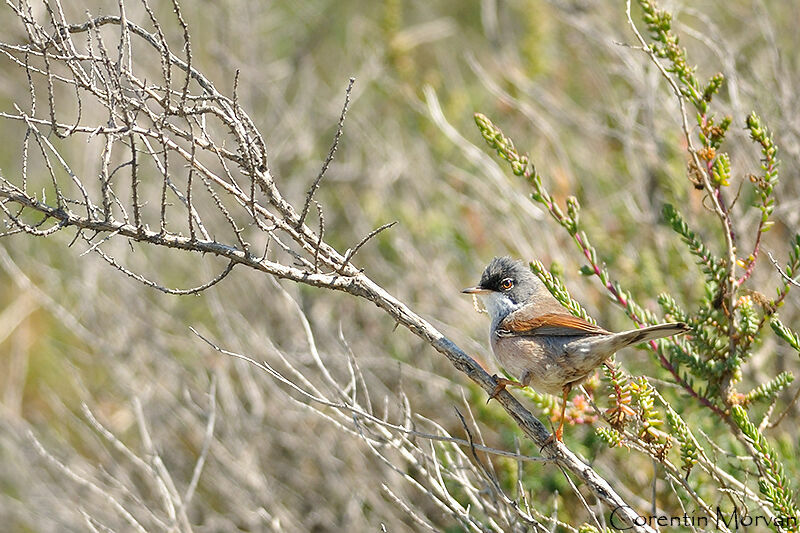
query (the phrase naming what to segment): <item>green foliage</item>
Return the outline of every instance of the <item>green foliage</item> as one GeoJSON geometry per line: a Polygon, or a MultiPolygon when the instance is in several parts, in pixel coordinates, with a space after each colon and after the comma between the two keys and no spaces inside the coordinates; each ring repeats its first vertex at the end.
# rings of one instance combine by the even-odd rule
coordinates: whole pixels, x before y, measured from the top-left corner
{"type": "Polygon", "coordinates": [[[752,140],[760,145],[762,154],[761,168],[763,172],[763,176],[751,176],[751,181],[756,188],[761,200],[759,207],[762,213],[761,224],[761,231],[768,231],[772,224],[768,219],[774,209],[774,200],[771,195],[778,180],[778,170],[779,162],[777,158],[777,148],[768,129],[763,125],[761,120],[754,112],[747,117],[746,124],[752,140]]]}
{"type": "Polygon", "coordinates": [[[710,103],[714,95],[718,93],[724,82],[724,77],[720,72],[712,76],[708,83],[703,92],[703,100],[710,103]]]}
{"type": "MultiPolygon", "coordinates": [[[[678,339],[675,344],[668,344],[666,349],[668,354],[670,363],[677,368],[686,367],[691,372],[691,376],[684,374],[683,379],[688,383],[692,383],[692,376],[708,380],[719,373],[718,366],[711,361],[705,360],[696,349],[696,341],[691,344],[683,339],[678,339]]],[[[705,329],[695,329],[692,333],[704,333],[705,329]]]]}
{"type": "Polygon", "coordinates": [[[754,336],[758,331],[758,318],[756,309],[752,298],[748,296],[743,296],[738,303],[738,311],[740,315],[739,320],[739,335],[744,336],[754,336]]]}
{"type": "Polygon", "coordinates": [[[746,411],[740,405],[734,405],[731,410],[732,418],[752,444],[756,452],[760,467],[759,484],[760,491],[772,505],[776,513],[782,517],[793,517],[797,519],[799,515],[794,503],[794,496],[788,479],[785,475],[783,466],[779,460],[776,453],[756,426],[749,421],[746,411]]]}
{"type": "Polygon", "coordinates": [[[725,272],[725,268],[722,260],[714,256],[708,248],[692,230],[674,206],[670,204],[664,204],[662,211],[665,219],[674,231],[678,233],[685,244],[687,245],[689,252],[697,258],[697,263],[706,277],[707,281],[711,281],[719,285],[722,285],[725,272]]]}
{"type": "Polygon", "coordinates": [[[639,436],[644,442],[662,444],[666,444],[668,440],[668,435],[661,429],[664,423],[660,414],[655,407],[654,390],[645,376],[640,376],[637,380],[631,383],[631,390],[633,399],[638,403],[641,425],[639,431],[639,436]]]}
{"type": "Polygon", "coordinates": [[[770,325],[773,330],[780,338],[784,340],[793,348],[800,353],[800,336],[795,332],[783,324],[777,316],[773,316],[770,321],[770,325]]]}
{"type": "Polygon", "coordinates": [[[566,216],[543,185],[541,176],[529,164],[528,157],[517,152],[511,139],[504,135],[502,131],[486,116],[476,112],[474,118],[483,138],[491,148],[495,149],[502,158],[509,162],[512,171],[515,175],[524,177],[533,188],[531,198],[536,202],[544,206],[552,217],[563,227],[567,230],[576,242],[586,241],[585,235],[578,234],[578,214],[580,206],[574,197],[570,197],[567,201],[567,214],[566,216]]]}
{"type": "Polygon", "coordinates": [[[689,318],[686,312],[679,305],[671,295],[667,293],[662,293],[658,295],[657,300],[659,304],[662,308],[665,314],[665,317],[676,321],[687,322],[689,318]]]}
{"type": "Polygon", "coordinates": [[[727,153],[721,153],[715,160],[712,169],[712,184],[717,187],[724,186],[729,186],[729,182],[731,174],[731,167],[730,158],[727,153]]]}
{"type": "MultiPolygon", "coordinates": [[[[725,115],[718,125],[715,125],[713,119],[707,127],[702,127],[698,133],[698,137],[704,145],[714,150],[719,149],[732,122],[732,117],[725,115]]],[[[702,117],[700,121],[702,124],[702,117]]]]}
{"type": "Polygon", "coordinates": [[[596,322],[578,302],[572,298],[561,280],[546,269],[540,261],[535,260],[528,263],[531,269],[541,280],[554,297],[575,316],[580,317],[596,325],[596,322]]]}
{"type": "Polygon", "coordinates": [[[618,431],[612,427],[597,426],[595,429],[596,433],[605,444],[610,448],[614,448],[623,444],[623,435],[618,431]]]}
{"type": "Polygon", "coordinates": [[[606,419],[615,430],[622,430],[630,419],[636,415],[635,411],[631,408],[632,397],[631,396],[631,386],[628,376],[621,368],[620,364],[612,361],[606,363],[603,367],[604,378],[609,382],[611,391],[608,397],[611,401],[612,406],[606,410],[605,415],[606,419]]]}
{"type": "Polygon", "coordinates": [[[743,360],[749,358],[752,354],[751,345],[755,340],[762,323],[753,300],[748,294],[739,298],[736,311],[737,317],[737,331],[735,339],[738,340],[736,353],[729,358],[729,363],[731,363],[739,358],[743,360]]]}
{"type": "Polygon", "coordinates": [[[693,103],[698,102],[708,103],[704,97],[707,93],[709,97],[718,91],[722,81],[720,77],[714,77],[705,90],[701,88],[695,74],[696,67],[688,65],[686,51],[679,44],[679,39],[671,32],[672,22],[672,17],[669,12],[658,9],[656,2],[652,2],[645,0],[639,0],[639,4],[644,12],[643,19],[647,26],[653,41],[652,49],[659,57],[667,59],[670,64],[667,70],[675,74],[682,83],[682,91],[693,103]]]}
{"type": "Polygon", "coordinates": [[[665,410],[668,423],[670,427],[670,434],[679,442],[679,451],[683,469],[687,477],[698,459],[703,450],[696,441],[689,428],[683,420],[674,410],[671,406],[667,405],[665,410]]]}
{"type": "Polygon", "coordinates": [[[474,117],[475,121],[483,137],[489,146],[497,151],[502,158],[509,162],[515,175],[521,176],[525,171],[528,164],[528,160],[527,156],[520,156],[516,150],[512,140],[504,135],[501,130],[494,125],[485,115],[475,112],[474,117]]]}
{"type": "Polygon", "coordinates": [[[790,247],[789,256],[786,266],[783,270],[783,274],[789,279],[784,280],[782,287],[777,288],[777,297],[775,301],[775,305],[780,305],[787,294],[792,284],[787,280],[795,277],[800,270],[800,234],[796,234],[790,247]]]}
{"type": "MultiPolygon", "coordinates": [[[[522,394],[532,402],[543,415],[550,417],[560,413],[560,407],[556,397],[549,394],[540,393],[529,387],[521,390],[522,394]]],[[[513,378],[513,376],[508,376],[506,377],[513,378]]]]}
{"type": "Polygon", "coordinates": [[[696,66],[689,66],[686,50],[679,45],[679,38],[672,31],[672,16],[668,11],[658,9],[657,2],[645,0],[639,0],[639,4],[644,13],[642,18],[648,28],[652,40],[651,49],[660,58],[667,59],[666,71],[675,74],[680,84],[681,93],[692,103],[699,113],[698,123],[701,127],[700,136],[706,146],[714,147],[719,145],[730,124],[730,119],[723,119],[719,126],[714,127],[713,121],[702,120],[714,95],[720,91],[725,79],[721,73],[714,74],[704,87],[696,77],[696,66]]]}
{"type": "Polygon", "coordinates": [[[777,394],[789,386],[793,382],[794,378],[793,374],[788,371],[784,371],[771,380],[758,386],[749,392],[744,396],[743,405],[748,405],[754,402],[761,401],[772,402],[777,394]]]}
{"type": "MultiPolygon", "coordinates": [[[[687,180],[693,190],[702,191],[704,210],[721,231],[710,231],[708,220],[688,221],[673,204],[663,205],[663,218],[696,261],[702,276],[702,295],[693,302],[680,301],[672,292],[662,292],[657,301],[666,318],[687,323],[691,330],[684,336],[650,343],[657,360],[681,393],[663,401],[663,412],[654,404],[658,396],[646,376],[630,380],[617,363],[607,363],[604,368],[610,405],[603,416],[611,427],[596,427],[596,435],[610,448],[634,442],[656,459],[664,461],[670,446],[677,442],[681,467],[687,477],[705,455],[696,435],[697,428],[679,415],[685,409],[700,409],[725,427],[738,426],[742,431],[733,437],[753,443],[761,477],[759,487],[778,515],[797,516],[781,458],[747,417],[744,407],[759,408],[759,404],[775,402],[780,392],[791,385],[795,376],[787,370],[765,378],[748,392],[737,391],[747,373],[747,365],[770,331],[764,327],[768,321],[774,333],[800,353],[800,337],[773,315],[792,285],[787,281],[782,282],[773,301],[747,286],[762,247],[762,235],[773,226],[778,178],[778,150],[770,131],[754,112],[743,120],[751,138],[761,150],[761,175],[750,177],[757,199],[755,206],[729,199],[727,190],[738,179],[731,153],[724,151],[726,136],[734,119],[726,114],[718,120],[713,113],[714,97],[724,88],[725,77],[718,73],[702,84],[672,28],[672,16],[652,1],[638,0],[651,40],[645,49],[664,70],[682,102],[688,101],[696,112],[696,131],[684,122],[689,164],[687,180]],[[743,213],[756,209],[759,213],[758,224],[745,228],[743,213]],[[752,236],[752,249],[743,245],[748,234],[752,236]],[[697,149],[694,134],[702,145],[697,149]]],[[[579,274],[589,277],[596,276],[604,289],[638,326],[664,321],[637,301],[632,292],[613,279],[600,253],[592,244],[585,228],[592,227],[579,219],[580,207],[578,200],[565,194],[565,209],[561,209],[526,156],[518,155],[511,140],[481,114],[481,130],[489,145],[511,164],[513,174],[526,178],[533,189],[532,196],[571,237],[587,264],[580,266],[579,274]]],[[[544,268],[540,262],[530,265],[560,302],[575,315],[586,317],[583,309],[544,268]]],[[[791,278],[800,273],[800,234],[792,242],[784,274],[791,278]]]]}

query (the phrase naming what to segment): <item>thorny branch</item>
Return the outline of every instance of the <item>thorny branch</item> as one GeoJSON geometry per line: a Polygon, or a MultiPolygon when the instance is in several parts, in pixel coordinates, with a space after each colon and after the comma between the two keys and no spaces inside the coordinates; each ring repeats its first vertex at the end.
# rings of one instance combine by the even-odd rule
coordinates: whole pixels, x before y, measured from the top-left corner
{"type": "Polygon", "coordinates": [[[351,93],[356,79],[351,76],[346,92],[345,102],[342,108],[333,142],[328,154],[317,176],[307,194],[305,202],[299,218],[298,226],[304,223],[314,196],[323,178],[327,172],[334,157],[342,134],[347,111],[349,107],[351,93]]]}

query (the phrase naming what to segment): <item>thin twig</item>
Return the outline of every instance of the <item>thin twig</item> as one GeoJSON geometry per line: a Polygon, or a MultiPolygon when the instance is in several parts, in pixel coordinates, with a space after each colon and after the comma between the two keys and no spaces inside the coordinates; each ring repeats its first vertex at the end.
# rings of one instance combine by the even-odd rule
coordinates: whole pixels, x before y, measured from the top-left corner
{"type": "Polygon", "coordinates": [[[767,253],[770,260],[773,265],[777,271],[785,281],[787,283],[795,286],[800,287],[800,282],[792,278],[787,275],[773,256],[771,252],[768,251],[767,253]]]}
{"type": "MultiPolygon", "coordinates": [[[[215,350],[224,355],[243,360],[266,372],[306,398],[322,405],[349,412],[356,416],[370,421],[392,430],[408,435],[422,438],[433,441],[453,443],[462,446],[472,446],[468,441],[453,437],[431,434],[410,429],[390,423],[365,411],[354,405],[332,402],[323,397],[311,393],[301,388],[265,362],[259,362],[245,355],[224,349],[215,344],[192,327],[188,328],[197,336],[215,350]]],[[[475,449],[483,452],[528,462],[537,462],[541,463],[552,462],[553,458],[545,457],[533,457],[477,444],[474,444],[475,449]]]]}
{"type": "Polygon", "coordinates": [[[304,204],[299,217],[296,223],[296,228],[300,229],[304,223],[306,217],[310,208],[313,197],[316,192],[334,157],[337,150],[339,141],[342,135],[345,118],[350,102],[351,93],[355,82],[355,78],[351,76],[346,90],[345,99],[340,115],[336,131],[332,145],[320,171],[308,191],[306,197],[304,204]]]}
{"type": "Polygon", "coordinates": [[[213,440],[216,417],[216,377],[212,375],[210,387],[208,394],[209,402],[209,415],[203,442],[203,445],[194,468],[191,480],[185,492],[181,504],[184,508],[189,506],[194,495],[207,457],[213,440]]]}
{"type": "Polygon", "coordinates": [[[337,270],[337,273],[342,274],[350,261],[360,248],[364,245],[371,239],[383,231],[393,226],[399,222],[394,221],[393,222],[385,224],[373,230],[368,234],[351,249],[348,249],[340,266],[337,270]]]}

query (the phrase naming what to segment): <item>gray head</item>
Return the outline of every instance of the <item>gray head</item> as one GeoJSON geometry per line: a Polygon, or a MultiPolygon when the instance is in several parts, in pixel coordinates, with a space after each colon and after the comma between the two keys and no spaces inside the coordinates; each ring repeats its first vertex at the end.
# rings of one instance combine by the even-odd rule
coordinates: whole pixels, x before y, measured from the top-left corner
{"type": "Polygon", "coordinates": [[[505,316],[523,305],[543,290],[547,292],[539,280],[523,262],[514,260],[508,257],[496,257],[491,261],[482,274],[480,282],[476,287],[465,289],[461,292],[472,294],[477,294],[481,296],[492,320],[493,329],[505,316]]]}
{"type": "Polygon", "coordinates": [[[478,288],[505,294],[515,305],[523,304],[534,294],[538,279],[522,261],[514,260],[509,257],[496,257],[491,261],[482,274],[478,288]]]}

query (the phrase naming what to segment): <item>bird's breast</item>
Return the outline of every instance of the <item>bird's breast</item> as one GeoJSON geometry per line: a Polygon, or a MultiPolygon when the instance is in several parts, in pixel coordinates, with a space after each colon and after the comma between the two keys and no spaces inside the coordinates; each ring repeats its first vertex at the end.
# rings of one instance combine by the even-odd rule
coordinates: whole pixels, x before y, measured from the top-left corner
{"type": "Polygon", "coordinates": [[[571,336],[500,336],[493,334],[491,340],[493,352],[499,364],[510,374],[522,382],[528,374],[530,386],[540,392],[557,395],[561,394],[563,385],[583,380],[593,368],[585,366],[586,354],[572,353],[571,344],[579,337],[571,336]]]}

